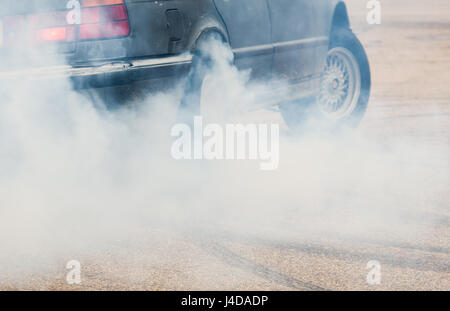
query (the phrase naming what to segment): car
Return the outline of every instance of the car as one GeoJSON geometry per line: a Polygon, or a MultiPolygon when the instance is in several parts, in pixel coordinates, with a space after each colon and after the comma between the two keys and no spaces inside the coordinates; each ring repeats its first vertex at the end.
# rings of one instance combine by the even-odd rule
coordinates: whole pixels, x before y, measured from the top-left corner
{"type": "Polygon", "coordinates": [[[252,81],[265,80],[281,81],[282,87],[273,87],[268,105],[277,106],[288,125],[295,130],[302,130],[306,127],[330,130],[356,126],[362,118],[368,105],[371,83],[370,67],[364,48],[351,29],[346,4],[339,0],[69,0],[3,0],[0,11],[0,56],[8,61],[1,70],[0,79],[34,79],[46,83],[63,78],[69,78],[73,89],[100,98],[107,103],[125,102],[136,94],[156,91],[173,86],[174,80],[186,79],[183,99],[180,104],[180,110],[201,113],[201,95],[211,56],[206,51],[204,42],[219,40],[232,51],[234,64],[240,70],[250,70],[252,81]],[[22,40],[27,42],[27,49],[53,50],[55,62],[49,62],[47,57],[32,68],[21,59],[22,40]]]}

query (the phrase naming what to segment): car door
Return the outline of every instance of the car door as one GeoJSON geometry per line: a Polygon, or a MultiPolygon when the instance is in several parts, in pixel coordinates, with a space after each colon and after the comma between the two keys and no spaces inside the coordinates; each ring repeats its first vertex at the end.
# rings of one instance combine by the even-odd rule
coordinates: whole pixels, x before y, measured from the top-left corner
{"type": "Polygon", "coordinates": [[[227,28],[230,39],[231,46],[235,55],[235,63],[240,70],[252,69],[252,77],[257,79],[267,77],[271,74],[272,66],[273,47],[271,43],[271,29],[269,12],[266,0],[214,0],[215,5],[227,28]]]}
{"type": "Polygon", "coordinates": [[[270,12],[272,27],[272,40],[274,47],[274,74],[279,77],[291,80],[295,80],[302,79],[315,73],[315,66],[316,37],[314,34],[314,13],[313,4],[314,0],[267,0],[270,12]]]}

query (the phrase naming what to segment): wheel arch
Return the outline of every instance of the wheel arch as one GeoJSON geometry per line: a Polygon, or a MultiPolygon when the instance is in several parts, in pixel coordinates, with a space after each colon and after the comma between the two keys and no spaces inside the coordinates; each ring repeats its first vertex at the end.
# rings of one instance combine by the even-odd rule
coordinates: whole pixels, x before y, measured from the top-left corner
{"type": "Polygon", "coordinates": [[[332,34],[333,30],[336,28],[343,28],[350,29],[350,21],[346,4],[342,1],[338,1],[334,6],[333,13],[329,30],[329,33],[332,34]]]}
{"type": "Polygon", "coordinates": [[[225,42],[229,42],[229,38],[225,26],[215,18],[205,18],[199,24],[195,26],[190,37],[188,45],[188,50],[193,51],[196,49],[199,39],[206,35],[212,33],[216,33],[220,35],[225,42]]]}

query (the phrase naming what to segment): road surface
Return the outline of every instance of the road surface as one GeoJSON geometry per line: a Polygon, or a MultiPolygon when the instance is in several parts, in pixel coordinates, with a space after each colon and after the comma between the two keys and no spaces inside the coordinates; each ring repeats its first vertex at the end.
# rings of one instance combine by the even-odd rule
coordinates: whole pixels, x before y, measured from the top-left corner
{"type": "MultiPolygon", "coordinates": [[[[450,290],[450,15],[450,2],[446,0],[416,1],[399,0],[382,2],[382,24],[370,26],[366,21],[366,1],[348,1],[353,28],[367,49],[373,73],[373,91],[368,112],[356,134],[357,139],[324,148],[306,144],[308,152],[290,143],[285,148],[300,157],[301,165],[291,156],[289,169],[281,162],[281,172],[272,175],[226,176],[232,185],[243,184],[218,191],[203,200],[199,191],[198,205],[210,204],[211,209],[202,210],[199,215],[185,218],[182,225],[165,226],[155,218],[151,225],[139,226],[87,250],[57,256],[40,267],[17,276],[20,267],[2,272],[0,289],[81,290],[450,290]],[[66,263],[74,258],[80,262],[82,282],[79,286],[66,283],[66,263]],[[380,281],[377,285],[366,280],[373,267],[367,267],[370,260],[380,263],[380,281]],[[304,164],[308,157],[321,158],[325,163],[304,164]],[[339,160],[333,162],[329,156],[321,157],[321,151],[333,153],[339,160]],[[223,214],[210,211],[216,208],[230,208],[231,212],[223,214]],[[252,184],[255,178],[259,179],[256,187],[252,184]]],[[[189,201],[185,209],[192,208],[195,201],[189,201]]],[[[209,181],[221,188],[217,180],[209,181]]],[[[45,248],[36,253],[46,253],[45,248]]]]}

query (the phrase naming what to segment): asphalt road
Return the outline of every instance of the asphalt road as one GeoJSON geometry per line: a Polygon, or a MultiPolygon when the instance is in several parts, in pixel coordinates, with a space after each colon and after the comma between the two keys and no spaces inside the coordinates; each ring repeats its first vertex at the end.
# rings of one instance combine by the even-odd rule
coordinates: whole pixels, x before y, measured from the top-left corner
{"type": "MultiPolygon", "coordinates": [[[[349,148],[363,154],[353,163],[346,163],[343,167],[357,167],[347,175],[336,167],[333,183],[314,180],[306,198],[309,203],[308,208],[302,209],[301,197],[291,196],[291,192],[300,191],[294,186],[277,185],[261,177],[271,190],[256,189],[250,186],[254,177],[235,177],[232,181],[246,183],[246,193],[268,192],[273,195],[254,201],[251,195],[239,200],[240,193],[224,192],[216,196],[220,204],[242,212],[231,214],[237,225],[214,214],[203,213],[200,218],[190,218],[188,224],[168,228],[155,220],[152,225],[140,227],[113,241],[108,240],[95,249],[75,255],[82,265],[82,285],[66,284],[66,262],[72,258],[61,256],[42,268],[21,276],[4,274],[0,279],[0,289],[97,290],[375,290],[450,290],[450,59],[450,3],[446,0],[418,1],[382,1],[382,25],[368,25],[365,20],[365,1],[349,1],[354,29],[367,49],[373,73],[373,91],[368,113],[357,132],[358,137],[363,137],[367,148],[375,148],[373,153],[358,148],[347,142],[349,148]],[[367,283],[368,261],[380,262],[381,284],[367,283]],[[274,210],[280,209],[280,217],[270,221],[272,213],[254,208],[247,213],[244,206],[254,207],[262,201],[270,201],[274,210]],[[358,180],[361,176],[360,168],[376,175],[370,180],[358,180]]],[[[293,182],[301,182],[307,172],[293,178],[293,182]]],[[[348,157],[351,152],[338,154],[339,159],[348,157]]],[[[324,166],[332,170],[335,163],[330,162],[324,166]]],[[[310,164],[320,170],[321,164],[310,164]]],[[[312,148],[311,154],[319,149],[312,148]]]]}

